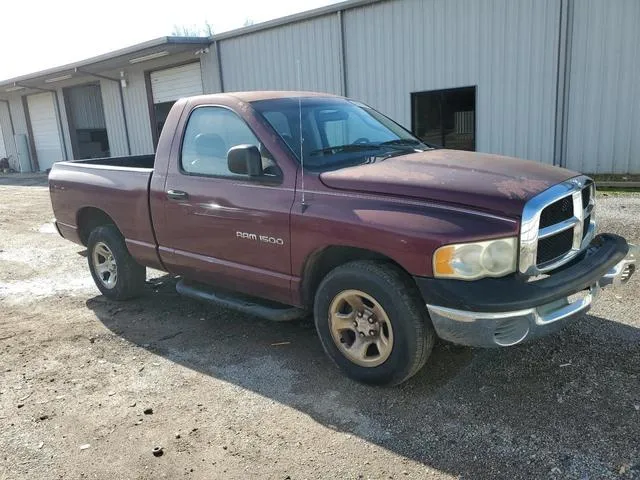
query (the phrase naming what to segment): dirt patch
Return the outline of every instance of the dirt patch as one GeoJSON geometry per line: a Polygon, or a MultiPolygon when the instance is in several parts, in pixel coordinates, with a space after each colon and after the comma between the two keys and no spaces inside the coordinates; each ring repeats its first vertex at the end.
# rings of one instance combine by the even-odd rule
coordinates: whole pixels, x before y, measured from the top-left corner
{"type": "MultiPolygon", "coordinates": [[[[309,321],[275,324],[178,297],[173,279],[161,276],[152,280],[143,299],[122,303],[107,301],[92,284],[82,249],[41,228],[53,218],[43,177],[8,186],[0,177],[0,362],[0,479],[96,478],[100,479],[249,478],[297,479],[316,478],[640,478],[640,319],[639,277],[623,289],[605,292],[593,312],[555,336],[510,349],[478,350],[439,344],[422,372],[398,389],[377,389],[353,383],[340,374],[325,356],[309,321]],[[156,446],[163,447],[163,456],[152,454],[156,446]]],[[[640,195],[599,197],[598,214],[602,231],[614,231],[640,243],[640,195]]]]}

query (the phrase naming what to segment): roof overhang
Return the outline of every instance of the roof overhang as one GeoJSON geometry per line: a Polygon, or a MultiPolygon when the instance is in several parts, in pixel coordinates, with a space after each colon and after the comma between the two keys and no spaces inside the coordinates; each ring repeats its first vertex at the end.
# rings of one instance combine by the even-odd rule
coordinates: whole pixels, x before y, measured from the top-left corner
{"type": "Polygon", "coordinates": [[[148,61],[192,51],[196,53],[209,47],[211,40],[207,37],[162,37],[153,40],[73,63],[5,80],[0,82],[0,96],[6,96],[16,92],[21,94],[31,91],[54,91],[61,82],[73,79],[84,78],[90,79],[96,75],[115,70],[129,68],[136,65],[143,65],[148,61]]]}

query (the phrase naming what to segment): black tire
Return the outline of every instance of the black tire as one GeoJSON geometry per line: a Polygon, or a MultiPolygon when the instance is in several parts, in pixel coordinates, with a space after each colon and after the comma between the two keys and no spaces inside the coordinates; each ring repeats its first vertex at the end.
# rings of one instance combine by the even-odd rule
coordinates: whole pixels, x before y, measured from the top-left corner
{"type": "Polygon", "coordinates": [[[314,305],[314,316],[316,328],[324,349],[328,355],[350,378],[363,383],[390,386],[402,383],[417,373],[424,365],[431,352],[436,336],[425,306],[415,285],[404,271],[391,264],[371,261],[355,261],[334,269],[323,279],[316,293],[314,305]],[[332,336],[329,317],[332,300],[345,291],[354,289],[365,293],[376,300],[385,312],[392,326],[393,332],[393,340],[390,354],[379,366],[361,366],[349,359],[338,347],[332,336]]]}
{"type": "MultiPolygon", "coordinates": [[[[94,282],[103,295],[112,300],[127,300],[140,296],[144,291],[146,276],[146,268],[135,261],[128,251],[123,237],[117,228],[113,225],[105,225],[95,228],[90,235],[88,241],[88,263],[94,282]],[[103,246],[106,246],[111,253],[116,266],[116,277],[111,277],[115,283],[110,287],[105,284],[110,277],[108,271],[102,279],[94,260],[94,255],[97,251],[97,245],[100,251],[104,251],[103,246]]],[[[104,258],[100,254],[98,258],[104,258]]]]}

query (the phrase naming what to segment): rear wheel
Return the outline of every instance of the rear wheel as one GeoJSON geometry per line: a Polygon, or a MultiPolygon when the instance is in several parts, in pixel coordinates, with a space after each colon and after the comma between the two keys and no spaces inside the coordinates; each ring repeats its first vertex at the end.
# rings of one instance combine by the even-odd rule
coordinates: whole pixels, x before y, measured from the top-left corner
{"type": "Polygon", "coordinates": [[[418,372],[425,363],[431,351],[436,336],[416,287],[402,270],[392,265],[368,261],[356,261],[337,268],[328,274],[319,286],[315,299],[314,312],[316,327],[325,351],[340,368],[351,378],[366,383],[385,385],[395,385],[403,382],[418,372]]]}
{"type": "Polygon", "coordinates": [[[102,294],[111,299],[118,300],[124,300],[134,298],[142,294],[145,285],[146,273],[145,267],[138,264],[131,256],[126,247],[123,237],[116,227],[112,225],[96,227],[90,234],[88,242],[88,263],[94,281],[102,294]]]}

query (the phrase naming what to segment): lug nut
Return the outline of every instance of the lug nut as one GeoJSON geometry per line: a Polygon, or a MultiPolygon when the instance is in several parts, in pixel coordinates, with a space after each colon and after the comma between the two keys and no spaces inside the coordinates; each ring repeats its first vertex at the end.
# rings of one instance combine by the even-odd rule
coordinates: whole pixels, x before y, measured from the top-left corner
{"type": "Polygon", "coordinates": [[[362,337],[366,336],[365,335],[364,332],[359,332],[359,336],[362,337]]]}
{"type": "Polygon", "coordinates": [[[363,317],[363,313],[362,312],[358,312],[357,314],[358,318],[362,318],[363,317]]]}
{"type": "Polygon", "coordinates": [[[354,327],[357,327],[358,326],[358,322],[356,321],[354,321],[353,324],[354,327]]]}
{"type": "Polygon", "coordinates": [[[369,317],[368,319],[368,323],[370,324],[374,324],[375,322],[374,318],[373,317],[369,317]]]}
{"type": "Polygon", "coordinates": [[[369,334],[370,336],[374,336],[376,334],[375,330],[369,330],[369,334]]]}

